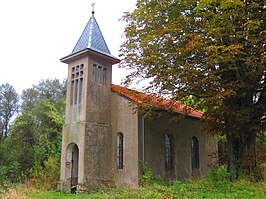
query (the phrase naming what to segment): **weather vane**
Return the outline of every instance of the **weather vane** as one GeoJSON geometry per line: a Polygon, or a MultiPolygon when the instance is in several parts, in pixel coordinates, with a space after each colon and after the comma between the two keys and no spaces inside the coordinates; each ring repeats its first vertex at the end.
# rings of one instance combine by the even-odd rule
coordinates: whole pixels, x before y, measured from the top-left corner
{"type": "Polygon", "coordinates": [[[92,14],[94,14],[94,7],[95,3],[94,3],[90,6],[92,6],[92,14]]]}

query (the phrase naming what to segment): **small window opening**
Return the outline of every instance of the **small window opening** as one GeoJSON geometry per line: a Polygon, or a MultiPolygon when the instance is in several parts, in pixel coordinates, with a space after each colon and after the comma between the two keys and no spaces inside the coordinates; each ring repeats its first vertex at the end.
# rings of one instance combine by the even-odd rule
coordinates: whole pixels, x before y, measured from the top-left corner
{"type": "Polygon", "coordinates": [[[192,165],[192,169],[196,169],[199,168],[199,144],[198,139],[194,136],[192,137],[191,148],[191,153],[192,165]]]}
{"type": "Polygon", "coordinates": [[[123,169],[123,134],[121,133],[120,132],[117,136],[117,169],[123,169]]]}
{"type": "Polygon", "coordinates": [[[171,135],[167,134],[166,133],[164,140],[164,150],[165,162],[165,166],[166,170],[172,170],[173,168],[173,139],[171,135]]]}

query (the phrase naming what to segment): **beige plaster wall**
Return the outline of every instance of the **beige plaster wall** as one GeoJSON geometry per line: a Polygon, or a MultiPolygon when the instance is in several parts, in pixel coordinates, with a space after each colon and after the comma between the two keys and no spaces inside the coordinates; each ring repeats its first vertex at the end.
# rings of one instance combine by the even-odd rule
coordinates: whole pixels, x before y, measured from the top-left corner
{"type": "Polygon", "coordinates": [[[89,73],[89,57],[87,56],[85,56],[68,64],[68,70],[67,87],[66,106],[66,112],[65,123],[69,123],[77,121],[85,121],[86,117],[86,107],[86,103],[83,102],[86,102],[88,100],[88,96],[84,94],[86,93],[84,92],[88,90],[88,84],[85,83],[89,73]],[[84,89],[83,96],[83,100],[82,98],[83,103],[81,104],[71,105],[71,73],[72,67],[73,67],[83,64],[84,66],[84,70],[83,79],[84,77],[83,84],[83,91],[84,89]]]}
{"type": "Polygon", "coordinates": [[[89,122],[91,123],[87,123],[86,129],[85,142],[85,150],[84,167],[85,179],[84,183],[88,189],[94,187],[99,187],[111,185],[112,180],[111,169],[111,141],[112,143],[111,136],[111,125],[109,124],[97,123],[93,123],[89,122]]]}
{"type": "Polygon", "coordinates": [[[206,176],[209,168],[208,164],[212,162],[209,156],[211,153],[217,151],[216,138],[209,135],[202,131],[203,125],[198,119],[189,118],[183,119],[178,120],[174,122],[170,122],[165,118],[151,118],[149,119],[145,119],[145,138],[144,142],[145,150],[145,161],[148,165],[153,171],[154,175],[159,175],[167,181],[171,181],[171,180],[176,178],[180,180],[186,179],[192,176],[191,159],[191,141],[193,136],[196,136],[199,142],[199,169],[193,172],[193,176],[201,177],[206,176]],[[168,173],[165,168],[164,153],[164,138],[165,134],[171,134],[174,139],[174,153],[175,157],[174,162],[174,169],[168,173]]]}
{"type": "MultiPolygon", "coordinates": [[[[63,126],[62,139],[61,163],[60,178],[62,182],[66,183],[70,180],[71,174],[71,156],[72,158],[71,149],[72,145],[75,144],[77,145],[79,150],[78,177],[78,184],[82,184],[84,180],[84,158],[85,150],[84,152],[85,138],[85,131],[86,123],[82,122],[75,122],[77,123],[66,124],[63,126]]],[[[70,185],[66,188],[70,190],[70,185]]]]}
{"type": "Polygon", "coordinates": [[[124,187],[138,187],[139,183],[139,163],[140,165],[139,158],[139,145],[138,138],[139,140],[138,121],[138,115],[132,110],[134,106],[131,106],[128,100],[123,97],[116,95],[118,94],[112,93],[112,110],[111,114],[112,122],[112,166],[113,178],[116,185],[124,187]],[[116,160],[116,143],[117,135],[120,131],[124,137],[124,162],[123,169],[117,169],[116,160]]]}

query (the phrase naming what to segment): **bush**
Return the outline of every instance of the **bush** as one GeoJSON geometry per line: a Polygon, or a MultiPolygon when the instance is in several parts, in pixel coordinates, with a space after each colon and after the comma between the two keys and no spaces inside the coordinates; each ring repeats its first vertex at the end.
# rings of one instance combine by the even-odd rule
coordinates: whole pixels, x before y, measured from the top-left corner
{"type": "Polygon", "coordinates": [[[11,166],[0,166],[0,189],[2,186],[2,189],[6,189],[11,186],[12,183],[15,183],[20,182],[21,178],[20,177],[20,166],[18,162],[13,162],[9,165],[11,166]]]}
{"type": "Polygon", "coordinates": [[[4,166],[0,166],[0,191],[2,187],[2,189],[6,189],[10,184],[10,181],[8,179],[8,167],[4,166]]]}
{"type": "Polygon", "coordinates": [[[58,157],[54,157],[50,156],[47,161],[44,162],[44,167],[39,166],[41,165],[35,167],[36,170],[31,169],[31,174],[28,180],[27,179],[27,184],[32,187],[39,190],[52,190],[56,189],[57,183],[59,181],[60,173],[60,160],[58,157]]]}
{"type": "Polygon", "coordinates": [[[209,170],[209,171],[207,179],[214,183],[219,183],[217,182],[221,183],[230,181],[230,177],[229,173],[228,173],[225,165],[221,165],[223,166],[215,167],[209,170]]]}
{"type": "Polygon", "coordinates": [[[153,180],[152,181],[153,176],[151,168],[148,167],[146,163],[142,163],[143,167],[143,174],[141,180],[141,185],[144,186],[151,185],[153,180]]]}

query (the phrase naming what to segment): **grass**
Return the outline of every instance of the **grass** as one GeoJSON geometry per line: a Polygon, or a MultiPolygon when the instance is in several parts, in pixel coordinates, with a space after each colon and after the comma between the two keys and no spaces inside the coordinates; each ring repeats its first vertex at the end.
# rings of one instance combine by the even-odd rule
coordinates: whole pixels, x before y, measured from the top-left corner
{"type": "Polygon", "coordinates": [[[240,198],[242,199],[257,198],[259,199],[266,198],[266,181],[254,182],[244,178],[233,182],[229,181],[228,175],[223,167],[222,167],[212,171],[207,178],[201,179],[191,179],[184,183],[175,180],[172,185],[168,185],[157,179],[157,180],[146,184],[146,186],[136,189],[131,189],[112,187],[114,188],[93,189],[86,193],[69,194],[52,191],[43,191],[23,186],[25,185],[18,185],[1,194],[1,189],[0,192],[0,198],[5,199],[81,199],[86,199],[84,198],[96,199],[100,198],[107,199],[161,199],[188,198],[225,198],[236,199],[240,198]]]}
{"type": "Polygon", "coordinates": [[[206,179],[196,180],[190,180],[185,183],[183,183],[176,181],[171,185],[167,185],[160,183],[155,183],[149,186],[138,188],[140,189],[111,188],[97,189],[93,189],[88,193],[82,193],[72,194],[62,193],[54,191],[47,191],[27,190],[20,186],[19,188],[13,189],[3,195],[1,199],[13,199],[11,198],[22,199],[26,198],[29,199],[83,199],[87,198],[94,199],[102,198],[107,199],[150,199],[148,198],[157,199],[189,198],[228,198],[232,199],[237,198],[257,198],[259,199],[266,198],[266,186],[265,182],[251,182],[247,180],[240,180],[235,182],[223,181],[218,181],[214,183],[207,178],[206,179]]]}

